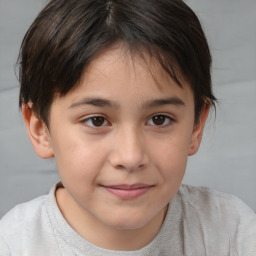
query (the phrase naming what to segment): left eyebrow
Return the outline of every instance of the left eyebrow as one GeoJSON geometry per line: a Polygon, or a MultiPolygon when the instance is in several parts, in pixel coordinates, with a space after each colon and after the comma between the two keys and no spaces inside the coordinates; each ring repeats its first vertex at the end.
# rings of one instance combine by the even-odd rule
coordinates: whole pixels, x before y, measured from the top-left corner
{"type": "Polygon", "coordinates": [[[144,103],[142,107],[145,108],[150,108],[162,106],[167,105],[184,106],[185,106],[184,100],[183,102],[180,98],[176,97],[169,97],[171,98],[167,98],[152,100],[144,103]]]}
{"type": "Polygon", "coordinates": [[[70,109],[86,105],[91,105],[97,107],[106,108],[104,107],[113,108],[119,108],[119,105],[115,102],[113,102],[103,98],[92,98],[88,97],[90,98],[84,98],[77,102],[76,102],[69,106],[70,109]]]}

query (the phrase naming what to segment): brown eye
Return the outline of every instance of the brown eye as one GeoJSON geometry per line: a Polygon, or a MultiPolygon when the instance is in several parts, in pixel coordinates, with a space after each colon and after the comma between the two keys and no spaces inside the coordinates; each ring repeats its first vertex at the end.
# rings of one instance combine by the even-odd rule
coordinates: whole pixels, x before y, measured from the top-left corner
{"type": "Polygon", "coordinates": [[[107,119],[101,116],[93,116],[91,117],[90,117],[84,120],[83,123],[90,127],[96,127],[98,128],[103,127],[108,125],[110,123],[106,120],[107,119]]]}
{"type": "Polygon", "coordinates": [[[167,116],[159,115],[158,116],[154,116],[152,119],[152,120],[155,125],[163,125],[165,123],[166,117],[167,116]]]}
{"type": "Polygon", "coordinates": [[[173,119],[170,117],[166,115],[164,115],[158,114],[160,115],[155,115],[150,118],[147,122],[147,125],[154,126],[160,126],[164,127],[170,125],[170,123],[171,123],[173,119]]]}
{"type": "Polygon", "coordinates": [[[91,118],[92,120],[92,124],[95,126],[99,127],[103,125],[105,121],[106,120],[102,117],[93,117],[91,118]]]}

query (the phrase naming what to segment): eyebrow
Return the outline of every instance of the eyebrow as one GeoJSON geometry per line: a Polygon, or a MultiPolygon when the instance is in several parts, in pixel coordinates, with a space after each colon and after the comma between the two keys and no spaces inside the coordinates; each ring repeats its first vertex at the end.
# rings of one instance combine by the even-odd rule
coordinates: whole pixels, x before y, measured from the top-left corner
{"type": "Polygon", "coordinates": [[[106,99],[100,98],[84,98],[80,100],[79,101],[74,103],[69,106],[69,108],[74,108],[85,105],[92,105],[98,107],[115,107],[117,108],[119,106],[118,103],[112,102],[106,99]]]}
{"type": "Polygon", "coordinates": [[[168,97],[170,98],[158,99],[147,102],[143,104],[143,108],[151,108],[158,107],[166,105],[185,106],[184,100],[183,102],[180,98],[176,97],[168,97]]]}
{"type": "MultiPolygon", "coordinates": [[[[120,108],[120,105],[116,102],[112,101],[102,98],[84,98],[74,103],[69,106],[70,109],[78,107],[85,105],[92,105],[92,106],[104,108],[104,107],[113,108],[120,108]]],[[[144,103],[143,102],[142,108],[146,109],[147,108],[151,108],[158,107],[166,105],[185,106],[185,104],[180,98],[176,97],[168,97],[170,98],[157,99],[151,100],[144,103]]]]}

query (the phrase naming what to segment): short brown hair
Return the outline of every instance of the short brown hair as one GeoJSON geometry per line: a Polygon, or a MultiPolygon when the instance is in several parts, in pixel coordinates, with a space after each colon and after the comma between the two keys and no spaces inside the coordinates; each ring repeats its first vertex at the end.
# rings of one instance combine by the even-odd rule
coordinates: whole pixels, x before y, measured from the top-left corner
{"type": "Polygon", "coordinates": [[[27,32],[22,43],[19,57],[20,71],[20,93],[19,104],[32,102],[35,113],[47,124],[50,107],[56,93],[64,95],[72,89],[80,78],[82,73],[94,58],[119,40],[127,45],[131,53],[138,53],[144,50],[156,59],[165,71],[176,81],[178,85],[182,86],[177,74],[177,69],[188,81],[194,94],[195,104],[195,121],[196,123],[206,101],[214,105],[216,99],[212,93],[211,80],[211,57],[207,41],[197,16],[182,0],[52,0],[39,14],[27,32]]]}

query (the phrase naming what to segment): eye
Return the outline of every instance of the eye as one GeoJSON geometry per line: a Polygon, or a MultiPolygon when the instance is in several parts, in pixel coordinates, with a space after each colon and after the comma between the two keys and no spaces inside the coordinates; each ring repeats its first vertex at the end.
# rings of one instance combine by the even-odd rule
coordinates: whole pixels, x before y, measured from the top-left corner
{"type": "Polygon", "coordinates": [[[108,126],[109,124],[109,123],[106,118],[105,118],[102,116],[92,116],[90,117],[85,119],[81,122],[83,123],[90,127],[91,127],[95,128],[94,127],[98,128],[108,126]]]}
{"type": "Polygon", "coordinates": [[[164,127],[170,125],[172,121],[175,121],[170,116],[162,114],[157,114],[159,115],[155,115],[150,118],[146,123],[147,125],[154,126],[159,126],[164,127]]]}

